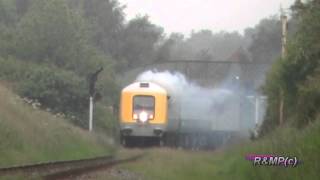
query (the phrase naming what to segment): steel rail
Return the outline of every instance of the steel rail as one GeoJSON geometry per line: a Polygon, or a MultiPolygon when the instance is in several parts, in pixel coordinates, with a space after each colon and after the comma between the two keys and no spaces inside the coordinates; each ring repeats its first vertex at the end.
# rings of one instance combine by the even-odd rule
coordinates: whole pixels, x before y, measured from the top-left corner
{"type": "Polygon", "coordinates": [[[25,165],[16,166],[0,168],[0,177],[4,175],[23,174],[30,174],[34,175],[34,173],[39,176],[45,179],[61,179],[65,177],[72,176],[77,176],[87,172],[98,170],[101,168],[107,168],[115,165],[129,162],[137,160],[143,157],[145,154],[141,154],[129,158],[123,159],[117,159],[113,156],[104,156],[92,158],[76,160],[58,161],[40,163],[25,165]]]}
{"type": "Polygon", "coordinates": [[[7,167],[0,168],[0,175],[13,173],[22,172],[27,172],[47,169],[50,168],[54,168],[58,167],[71,165],[80,164],[84,162],[91,162],[105,160],[109,160],[113,158],[113,156],[103,156],[99,157],[85,159],[75,160],[60,161],[56,161],[40,163],[24,165],[19,165],[15,166],[7,167]]]}
{"type": "Polygon", "coordinates": [[[79,168],[69,169],[65,171],[62,171],[50,174],[43,176],[44,179],[49,180],[58,180],[68,178],[66,179],[74,178],[78,176],[82,175],[89,172],[96,171],[103,169],[106,169],[116,165],[132,162],[137,160],[143,157],[144,155],[145,154],[141,154],[129,158],[121,159],[113,159],[109,161],[103,163],[99,163],[99,164],[81,167],[79,168]]]}

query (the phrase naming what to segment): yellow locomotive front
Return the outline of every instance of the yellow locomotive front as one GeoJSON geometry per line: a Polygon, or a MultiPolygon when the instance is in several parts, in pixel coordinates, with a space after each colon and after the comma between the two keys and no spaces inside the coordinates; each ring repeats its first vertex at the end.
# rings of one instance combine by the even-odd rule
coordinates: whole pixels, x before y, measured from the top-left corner
{"type": "Polygon", "coordinates": [[[136,82],[124,88],[121,93],[120,112],[120,125],[121,143],[126,144],[129,138],[140,137],[157,137],[161,142],[163,136],[166,132],[168,119],[167,120],[168,102],[168,95],[166,90],[160,86],[154,83],[148,82],[136,82]]]}

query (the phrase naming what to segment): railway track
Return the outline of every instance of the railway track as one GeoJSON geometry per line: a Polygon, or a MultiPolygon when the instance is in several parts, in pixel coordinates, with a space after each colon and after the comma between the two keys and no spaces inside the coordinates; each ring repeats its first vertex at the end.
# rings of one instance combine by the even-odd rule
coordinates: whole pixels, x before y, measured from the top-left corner
{"type": "Polygon", "coordinates": [[[86,173],[99,170],[109,168],[115,165],[132,162],[141,158],[146,154],[140,154],[126,158],[117,158],[113,156],[108,156],[98,157],[87,159],[74,160],[64,161],[56,161],[52,162],[40,163],[28,165],[16,166],[10,167],[0,168],[0,176],[10,175],[14,175],[18,174],[27,177],[37,176],[47,180],[74,178],[78,176],[82,175],[86,173]]]}

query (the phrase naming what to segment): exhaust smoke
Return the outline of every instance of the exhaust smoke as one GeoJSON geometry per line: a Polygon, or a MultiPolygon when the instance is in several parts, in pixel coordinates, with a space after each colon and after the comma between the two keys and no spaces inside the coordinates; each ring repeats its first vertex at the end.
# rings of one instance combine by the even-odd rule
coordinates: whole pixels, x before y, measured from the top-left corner
{"type": "Polygon", "coordinates": [[[184,75],[178,72],[173,72],[165,71],[161,72],[148,70],[144,72],[137,77],[136,81],[143,81],[156,83],[166,89],[170,96],[171,105],[170,107],[175,114],[175,118],[170,119],[180,119],[183,121],[182,126],[185,130],[204,131],[238,131],[240,128],[240,120],[239,97],[233,90],[225,88],[225,84],[220,88],[205,88],[198,85],[194,82],[189,82],[184,75]]]}

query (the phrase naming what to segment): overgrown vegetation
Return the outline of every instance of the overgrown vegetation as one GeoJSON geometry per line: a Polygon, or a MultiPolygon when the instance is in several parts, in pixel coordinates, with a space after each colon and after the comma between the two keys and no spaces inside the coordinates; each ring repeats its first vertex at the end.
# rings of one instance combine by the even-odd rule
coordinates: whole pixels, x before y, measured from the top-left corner
{"type": "Polygon", "coordinates": [[[273,133],[268,135],[256,142],[244,143],[238,146],[233,146],[232,149],[223,149],[212,152],[187,151],[170,149],[155,149],[147,150],[147,156],[142,160],[135,163],[120,166],[121,168],[132,171],[139,174],[146,179],[164,180],[169,179],[183,180],[204,179],[217,179],[228,180],[232,179],[247,180],[253,180],[260,179],[264,180],[277,179],[288,179],[292,180],[307,179],[309,180],[318,179],[320,169],[319,162],[320,156],[319,152],[320,144],[320,116],[309,126],[298,133],[295,128],[287,127],[277,128],[273,133]],[[297,156],[301,162],[296,168],[287,167],[274,167],[270,166],[258,167],[253,166],[253,162],[244,159],[249,154],[271,154],[289,156],[297,156]]]}
{"type": "MultiPolygon", "coordinates": [[[[267,62],[271,63],[280,53],[280,44],[278,40],[280,33],[279,20],[273,17],[262,21],[255,28],[248,28],[243,36],[236,32],[224,32],[214,33],[210,30],[201,30],[197,32],[192,32],[190,37],[186,38],[181,34],[176,33],[166,36],[162,28],[150,22],[147,16],[139,16],[127,22],[125,20],[124,7],[116,0],[49,0],[45,1],[39,0],[0,0],[0,63],[1,68],[0,78],[14,83],[15,90],[21,95],[39,101],[45,109],[49,108],[56,113],[63,113],[70,117],[75,116],[74,123],[84,128],[88,127],[86,123],[88,100],[88,87],[87,83],[88,75],[103,66],[104,70],[99,78],[97,87],[98,95],[102,95],[102,100],[99,104],[105,108],[117,105],[119,88],[115,80],[116,76],[134,68],[158,61],[194,59],[201,60],[227,60],[238,48],[247,50],[251,61],[267,62]]],[[[110,116],[107,121],[110,125],[115,118],[106,113],[110,116]]],[[[105,131],[111,132],[107,124],[105,131]]]]}
{"type": "MultiPolygon", "coordinates": [[[[24,2],[20,1],[0,0],[0,6],[1,10],[0,19],[0,79],[8,81],[13,85],[16,92],[20,95],[40,102],[43,109],[47,109],[55,113],[63,113],[73,122],[79,126],[87,128],[88,87],[88,75],[100,67],[104,67],[103,77],[98,82],[98,94],[103,96],[102,107],[113,105],[117,99],[118,88],[114,81],[114,70],[113,66],[114,60],[95,46],[91,41],[91,35],[87,20],[83,15],[80,9],[73,8],[64,0],[52,0],[46,1],[32,0],[24,2]]],[[[105,112],[103,121],[107,121],[110,124],[114,125],[112,113],[105,112]]],[[[99,128],[110,133],[110,125],[106,125],[99,128]]],[[[98,122],[98,124],[107,124],[98,122]]]]}
{"type": "Polygon", "coordinates": [[[283,59],[276,60],[271,70],[268,75],[266,83],[263,88],[264,91],[268,97],[268,106],[267,115],[262,128],[262,133],[263,137],[253,142],[245,143],[230,149],[220,152],[187,152],[179,150],[156,150],[150,151],[149,155],[145,160],[132,165],[124,165],[120,167],[142,174],[147,179],[243,179],[247,180],[254,179],[318,179],[319,174],[320,124],[320,53],[320,3],[316,0],[304,2],[296,1],[293,11],[294,16],[292,21],[297,22],[297,30],[290,38],[287,56],[283,59]],[[252,163],[244,159],[247,154],[271,154],[289,156],[297,156],[302,162],[296,168],[274,167],[254,167],[252,163]],[[279,103],[282,95],[284,98],[285,116],[285,123],[279,127],[279,103]]]}
{"type": "Polygon", "coordinates": [[[298,29],[295,35],[290,40],[287,56],[283,59],[280,59],[274,64],[272,69],[268,76],[264,89],[265,92],[269,98],[269,105],[265,122],[264,121],[263,132],[269,132],[276,126],[279,124],[279,104],[283,91],[284,105],[284,120],[288,123],[301,128],[312,122],[319,113],[320,101],[320,45],[320,39],[318,38],[320,35],[320,3],[317,1],[311,1],[298,7],[295,6],[294,11],[295,17],[298,22],[298,29]]]}
{"type": "Polygon", "coordinates": [[[78,159],[105,155],[113,153],[113,148],[109,140],[104,136],[97,134],[89,133],[66,122],[60,117],[53,116],[52,114],[35,109],[28,105],[18,96],[14,94],[9,90],[0,85],[0,153],[0,166],[4,167],[8,166],[56,160],[78,159]]]}
{"type": "MultiPolygon", "coordinates": [[[[209,177],[221,179],[316,179],[319,171],[320,125],[319,113],[320,101],[320,4],[318,0],[312,0],[302,3],[298,0],[292,8],[293,16],[289,24],[290,35],[287,57],[278,60],[281,48],[281,24],[276,16],[262,20],[256,27],[246,29],[244,35],[234,32],[224,32],[214,33],[210,30],[201,30],[186,38],[182,34],[176,33],[166,36],[162,28],[150,22],[147,16],[139,16],[125,23],[124,7],[114,0],[0,0],[0,79],[2,84],[7,84],[20,96],[15,97],[6,89],[0,86],[0,165],[7,165],[52,159],[72,159],[106,153],[107,146],[104,138],[92,136],[64,122],[62,118],[54,117],[48,113],[34,110],[29,106],[23,105],[20,98],[25,97],[38,101],[43,109],[55,114],[64,113],[68,120],[83,128],[87,128],[88,84],[88,75],[100,67],[104,68],[97,85],[97,94],[103,96],[101,100],[96,95],[95,128],[112,135],[116,134],[116,118],[112,108],[118,103],[120,87],[116,84],[116,76],[128,70],[158,61],[194,59],[199,60],[229,60],[233,53],[240,49],[245,56],[245,61],[273,64],[263,88],[264,93],[268,96],[268,106],[266,118],[262,127],[262,138],[252,143],[224,153],[193,153],[163,149],[152,151],[146,160],[130,165],[122,166],[130,170],[139,172],[151,179],[205,179],[209,177]],[[248,153],[271,153],[298,156],[305,163],[295,169],[271,168],[255,168],[243,158],[248,153]],[[285,123],[283,127],[277,127],[279,123],[279,101],[284,97],[284,111],[285,123]]],[[[256,77],[252,75],[246,81],[253,82],[256,77]]]]}

